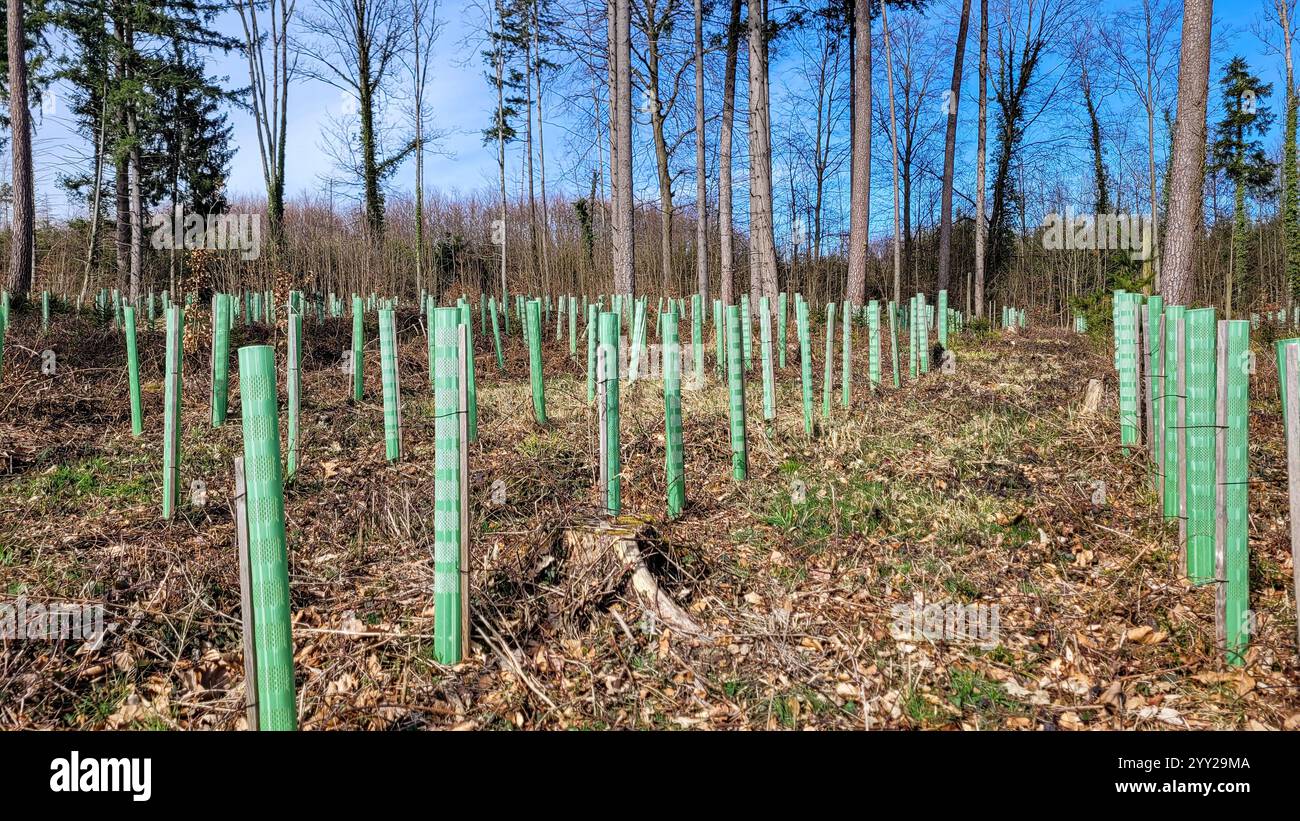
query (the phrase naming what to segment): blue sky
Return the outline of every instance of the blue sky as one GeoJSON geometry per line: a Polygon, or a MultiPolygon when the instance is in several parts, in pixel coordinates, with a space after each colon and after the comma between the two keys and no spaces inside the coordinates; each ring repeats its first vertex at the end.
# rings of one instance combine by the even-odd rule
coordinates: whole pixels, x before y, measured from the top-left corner
{"type": "MultiPolygon", "coordinates": [[[[490,117],[494,96],[484,78],[475,37],[481,22],[476,11],[454,0],[444,0],[441,14],[445,26],[435,54],[428,98],[433,127],[447,131],[439,152],[426,157],[426,186],[449,193],[495,186],[496,168],[494,149],[482,145],[481,130],[490,117]]],[[[330,172],[330,161],[321,146],[321,136],[330,115],[339,113],[347,102],[340,91],[319,82],[302,78],[291,88],[287,191],[291,196],[323,190],[322,176],[330,172]]],[[[1251,28],[1259,21],[1271,27],[1272,0],[1220,0],[1215,9],[1216,50],[1211,79],[1211,107],[1218,105],[1214,82],[1222,64],[1236,52],[1244,55],[1258,74],[1282,87],[1282,60],[1267,53],[1251,28]]],[[[56,184],[58,173],[85,167],[90,147],[69,132],[58,105],[56,87],[51,98],[53,109],[40,118],[34,146],[40,210],[57,218],[68,215],[69,208],[56,184]]],[[[228,187],[233,195],[262,196],[262,175],[254,127],[250,115],[238,110],[229,112],[236,146],[228,187]]],[[[233,53],[214,56],[209,66],[212,75],[229,77],[230,87],[247,83],[247,70],[241,54],[233,53]]],[[[548,113],[557,115],[547,126],[548,169],[563,163],[565,130],[558,100],[548,113]]],[[[407,191],[413,187],[413,163],[407,163],[390,182],[391,189],[407,191]]],[[[773,106],[779,104],[786,67],[779,62],[773,68],[773,106]]],[[[974,105],[964,102],[962,107],[963,139],[973,130],[974,105]]],[[[220,28],[233,34],[240,32],[238,20],[233,11],[221,20],[220,28]]],[[[886,201],[873,210],[873,221],[888,220],[886,201]]],[[[1111,10],[1134,6],[1109,0],[1101,7],[1111,10]]],[[[694,187],[683,182],[683,197],[691,200],[694,187]]],[[[974,51],[976,30],[972,29],[968,55],[974,51]]],[[[1271,104],[1280,115],[1280,101],[1276,92],[1271,104]]],[[[518,150],[509,159],[517,175],[518,150]]],[[[1268,144],[1277,146],[1277,125],[1268,144]]],[[[775,126],[780,129],[779,110],[774,110],[775,126]]],[[[935,9],[928,18],[937,21],[941,12],[935,9]]],[[[717,139],[714,126],[708,139],[717,139]]],[[[970,85],[966,99],[974,96],[970,85]]]]}

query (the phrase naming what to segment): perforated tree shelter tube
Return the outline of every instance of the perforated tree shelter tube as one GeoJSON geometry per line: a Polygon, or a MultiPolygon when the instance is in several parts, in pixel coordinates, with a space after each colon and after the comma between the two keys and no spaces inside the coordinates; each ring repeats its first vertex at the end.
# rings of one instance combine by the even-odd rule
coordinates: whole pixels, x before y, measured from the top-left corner
{"type": "Polygon", "coordinates": [[[459,413],[459,336],[460,312],[456,307],[436,308],[434,317],[435,365],[435,519],[434,582],[435,604],[435,657],[440,663],[450,665],[460,663],[462,655],[460,559],[461,525],[461,439],[459,413]]]}
{"type": "Polygon", "coordinates": [[[140,436],[143,432],[139,359],[137,347],[135,308],[128,306],[124,310],[124,329],[128,370],[128,388],[131,412],[132,436],[140,436]]]}
{"type": "Polygon", "coordinates": [[[741,307],[733,305],[727,308],[728,367],[730,431],[733,471],[733,478],[739,482],[747,478],[747,448],[745,424],[745,406],[743,362],[742,325],[741,307]]]}
{"type": "Polygon", "coordinates": [[[770,302],[768,297],[762,296],[759,301],[760,337],[763,393],[763,409],[765,421],[771,421],[775,414],[775,395],[774,374],[772,350],[772,334],[770,308],[770,302]]]}
{"type": "Polygon", "coordinates": [[[352,337],[351,360],[353,391],[353,401],[359,403],[363,397],[363,371],[364,335],[364,303],[361,297],[353,297],[352,306],[352,318],[353,322],[352,337]]]}
{"type": "Polygon", "coordinates": [[[841,336],[842,360],[841,389],[841,402],[843,407],[848,408],[850,404],[851,388],[851,356],[852,334],[852,303],[847,300],[843,303],[841,336]]]}
{"type": "Polygon", "coordinates": [[[1137,342],[1135,320],[1137,315],[1127,294],[1122,295],[1117,293],[1115,298],[1120,304],[1115,313],[1115,339],[1116,347],[1115,358],[1118,375],[1121,443],[1124,455],[1128,455],[1128,446],[1137,443],[1139,431],[1137,369],[1137,342]]]}
{"type": "Polygon", "coordinates": [[[386,458],[390,461],[398,461],[401,457],[401,438],[399,420],[400,397],[398,391],[397,360],[394,315],[392,309],[379,308],[378,315],[381,367],[381,378],[386,458]]]}
{"type": "Polygon", "coordinates": [[[777,327],[777,339],[779,366],[783,370],[787,364],[787,318],[788,308],[787,293],[783,291],[778,294],[777,327]]]}
{"type": "Polygon", "coordinates": [[[740,328],[742,336],[743,366],[746,372],[752,369],[752,322],[751,315],[750,294],[743,294],[740,301],[741,323],[740,328]]]}
{"type": "Polygon", "coordinates": [[[535,417],[538,424],[545,425],[547,421],[545,402],[542,355],[541,354],[541,300],[533,299],[525,303],[525,332],[529,352],[530,384],[535,417]]]}
{"type": "Polygon", "coordinates": [[[823,383],[823,399],[822,414],[824,418],[829,417],[831,404],[831,396],[833,388],[834,361],[833,354],[833,343],[836,307],[835,303],[828,303],[826,307],[825,344],[823,383]]]}
{"type": "Polygon", "coordinates": [[[936,311],[937,323],[937,335],[939,344],[946,349],[948,346],[948,293],[946,289],[939,291],[937,298],[937,307],[936,311]]]}
{"type": "Polygon", "coordinates": [[[571,357],[576,357],[577,343],[577,318],[578,306],[576,298],[570,295],[567,302],[568,321],[569,348],[571,357]]]}
{"type": "MultiPolygon", "coordinates": [[[[666,441],[665,458],[665,473],[667,493],[667,514],[669,518],[676,518],[683,510],[685,494],[684,457],[682,435],[681,394],[681,352],[678,334],[678,316],[675,310],[670,310],[664,317],[661,331],[662,343],[662,362],[666,441]]],[[[697,321],[693,321],[693,326],[698,327],[697,321]]]]}
{"type": "Polygon", "coordinates": [[[1248,608],[1249,585],[1248,524],[1248,496],[1249,340],[1250,324],[1248,320],[1227,320],[1219,322],[1218,341],[1218,382],[1223,391],[1218,397],[1216,426],[1218,452],[1215,571],[1216,586],[1216,619],[1220,626],[1226,663],[1233,666],[1244,666],[1250,631],[1248,608]]]}
{"type": "Polygon", "coordinates": [[[297,727],[289,592],[274,348],[267,346],[249,346],[239,349],[239,362],[250,576],[253,611],[257,677],[256,686],[259,722],[261,730],[292,730],[297,727]]]}
{"type": "Polygon", "coordinates": [[[1187,401],[1186,438],[1187,464],[1186,468],[1188,520],[1187,525],[1187,548],[1188,576],[1196,585],[1213,581],[1214,561],[1215,464],[1216,326],[1215,308],[1201,308],[1187,311],[1185,339],[1187,401]]]}
{"type": "MultiPolygon", "coordinates": [[[[230,298],[228,294],[218,293],[213,296],[211,375],[210,419],[212,427],[219,427],[225,420],[228,408],[230,313],[230,298]]],[[[134,312],[132,308],[132,320],[134,312]]]]}
{"type": "Polygon", "coordinates": [[[178,501],[181,451],[181,409],[183,314],[180,305],[172,305],[166,311],[166,353],[164,394],[163,481],[162,515],[166,520],[173,517],[178,501]]]}
{"type": "Polygon", "coordinates": [[[603,352],[604,372],[598,375],[602,381],[605,399],[604,417],[606,450],[603,456],[607,480],[605,491],[607,513],[617,516],[621,509],[621,461],[619,441],[619,371],[618,353],[620,318],[618,312],[601,312],[599,319],[599,345],[603,352]]]}
{"type": "Polygon", "coordinates": [[[586,306],[587,350],[587,404],[593,404],[596,400],[597,358],[599,305],[593,303],[586,306]]]}
{"type": "Polygon", "coordinates": [[[900,366],[898,346],[897,317],[899,307],[891,300],[887,305],[889,321],[890,343],[892,364],[893,384],[895,388],[900,387],[900,366]]]}
{"type": "Polygon", "coordinates": [[[873,389],[877,388],[881,381],[880,342],[880,330],[879,301],[871,300],[867,307],[867,316],[869,340],[869,380],[873,389]]]}
{"type": "Polygon", "coordinates": [[[433,327],[435,304],[432,297],[426,297],[421,304],[424,315],[424,324],[426,335],[426,352],[428,372],[428,387],[430,395],[434,392],[435,374],[435,365],[436,357],[433,327]]]}
{"type": "Polygon", "coordinates": [[[919,363],[918,342],[920,318],[917,300],[914,295],[909,301],[908,318],[909,342],[909,378],[915,380],[919,374],[919,363]]]}
{"type": "MultiPolygon", "coordinates": [[[[1287,338],[1275,340],[1274,345],[1279,377],[1279,394],[1283,410],[1283,419],[1290,418],[1287,414],[1288,408],[1288,395],[1285,374],[1286,348],[1293,344],[1300,344],[1300,337],[1287,338]]],[[[1284,436],[1286,435],[1287,426],[1283,424],[1284,436]]]]}
{"type": "Polygon", "coordinates": [[[813,407],[811,345],[807,304],[800,297],[796,302],[796,320],[800,351],[800,364],[802,399],[805,431],[806,435],[811,435],[813,431],[813,407]]]}
{"type": "Polygon", "coordinates": [[[697,389],[703,383],[704,371],[703,316],[703,300],[700,294],[692,294],[692,303],[691,316],[692,324],[691,333],[694,376],[694,384],[697,389]]]}
{"type": "Polygon", "coordinates": [[[918,346],[919,370],[922,374],[929,372],[929,336],[930,310],[926,303],[925,294],[918,293],[916,297],[918,313],[917,342],[918,346]]]}
{"type": "MultiPolygon", "coordinates": [[[[472,317],[469,302],[464,302],[460,308],[460,320],[465,329],[466,340],[465,357],[467,408],[467,434],[469,443],[477,442],[477,397],[475,359],[474,355],[472,317]]],[[[561,315],[557,311],[557,318],[561,315]]]]}
{"type": "Polygon", "coordinates": [[[1163,460],[1164,503],[1162,508],[1166,520],[1176,519],[1179,515],[1180,474],[1178,442],[1179,438],[1178,409],[1182,399],[1178,382],[1179,364],[1182,358],[1182,351],[1177,342],[1177,330],[1185,315],[1185,308],[1181,306],[1166,306],[1164,336],[1162,347],[1165,359],[1163,404],[1164,418],[1162,427],[1164,435],[1163,460]]]}
{"type": "Polygon", "coordinates": [[[713,321],[715,340],[715,370],[719,377],[724,376],[726,363],[725,344],[725,315],[721,300],[713,300],[713,321]]]}
{"type": "Polygon", "coordinates": [[[301,357],[302,313],[290,307],[288,315],[287,360],[287,416],[288,420],[286,481],[293,481],[299,464],[300,429],[299,419],[301,386],[301,357]]]}

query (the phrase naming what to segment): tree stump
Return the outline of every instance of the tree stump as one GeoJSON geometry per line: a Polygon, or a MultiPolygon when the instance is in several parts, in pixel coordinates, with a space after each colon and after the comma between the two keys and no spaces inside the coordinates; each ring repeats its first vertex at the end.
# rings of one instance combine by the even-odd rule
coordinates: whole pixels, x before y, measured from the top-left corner
{"type": "Polygon", "coordinates": [[[626,588],[638,602],[659,621],[676,632],[701,638],[706,633],[675,600],[664,590],[647,562],[647,555],[641,546],[652,542],[650,522],[634,515],[622,515],[611,519],[595,518],[573,524],[563,532],[563,542],[566,554],[565,571],[568,584],[579,586],[587,597],[594,591],[612,593],[626,588]]]}

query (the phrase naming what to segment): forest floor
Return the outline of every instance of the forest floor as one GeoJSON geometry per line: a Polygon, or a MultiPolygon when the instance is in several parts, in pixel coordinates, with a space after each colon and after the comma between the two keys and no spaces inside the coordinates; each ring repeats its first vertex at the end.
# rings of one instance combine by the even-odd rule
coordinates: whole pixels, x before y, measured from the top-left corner
{"type": "MultiPolygon", "coordinates": [[[[1179,580],[1176,528],[1161,521],[1143,455],[1120,453],[1110,349],[1087,337],[1049,328],[955,336],[956,372],[926,374],[873,392],[867,377],[864,328],[856,328],[851,407],[841,407],[838,374],[829,419],[822,419],[822,328],[813,328],[816,436],[803,433],[796,347],[778,376],[778,419],[764,427],[757,351],[748,384],[749,481],[732,481],[725,389],[713,374],[712,327],[705,328],[709,381],[683,398],[687,507],[679,520],[665,521],[663,401],[659,381],[622,387],[623,509],[646,520],[642,542],[665,588],[704,629],[701,635],[673,634],[618,587],[573,573],[562,535],[595,516],[594,415],[586,404],[585,346],[546,341],[547,427],[533,422],[525,352],[515,328],[502,374],[484,334],[477,341],[479,441],[470,450],[472,641],[463,664],[446,668],[433,659],[433,414],[422,329],[409,313],[401,319],[406,458],[394,465],[384,461],[377,342],[372,321],[365,356],[366,400],[354,406],[338,363],[350,340],[350,320],[307,323],[301,472],[285,493],[299,720],[302,728],[928,728],[937,729],[1294,728],[1300,726],[1300,678],[1287,517],[1286,470],[1273,355],[1262,347],[1252,384],[1250,542],[1255,633],[1244,670],[1225,668],[1215,647],[1213,590],[1179,580]],[[902,636],[895,623],[924,604],[997,606],[997,633],[975,641],[902,636]],[[1080,412],[1089,377],[1107,386],[1099,416],[1080,412]]],[[[131,437],[122,336],[73,314],[56,313],[49,334],[31,310],[16,314],[6,342],[0,397],[0,601],[103,603],[111,627],[99,641],[0,641],[0,728],[240,728],[245,725],[238,560],[233,543],[231,458],[241,447],[235,358],[228,423],[210,427],[207,344],[185,359],[182,505],[173,522],[161,520],[162,331],[140,332],[146,434],[131,437]],[[40,351],[58,353],[57,375],[41,375],[40,351]],[[190,504],[192,479],[206,482],[206,505],[190,504]]],[[[274,330],[239,328],[231,346],[267,341],[274,330]]]]}

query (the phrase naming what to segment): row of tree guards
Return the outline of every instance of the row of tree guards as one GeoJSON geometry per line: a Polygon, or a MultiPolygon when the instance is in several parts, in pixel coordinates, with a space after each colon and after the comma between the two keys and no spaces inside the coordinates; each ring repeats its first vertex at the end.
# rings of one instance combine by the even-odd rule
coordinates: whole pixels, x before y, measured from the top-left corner
{"type": "MultiPolygon", "coordinates": [[[[1249,381],[1256,361],[1250,347],[1250,331],[1261,319],[1216,321],[1215,309],[1165,305],[1160,295],[1149,296],[1117,290],[1113,299],[1115,366],[1118,374],[1120,437],[1124,454],[1136,449],[1146,456],[1164,520],[1178,522],[1180,573],[1196,585],[1214,584],[1216,635],[1227,665],[1243,666],[1253,624],[1249,603],[1248,499],[1250,479],[1248,460],[1249,381]]],[[[1275,341],[1287,444],[1293,563],[1300,568],[1300,414],[1288,398],[1300,394],[1300,337],[1275,341]]],[[[1264,316],[1267,321],[1285,322],[1286,312],[1264,316]]],[[[1300,572],[1295,589],[1300,602],[1300,572]]]]}
{"type": "MultiPolygon", "coordinates": [[[[686,501],[681,392],[686,371],[692,390],[705,386],[705,322],[714,324],[717,374],[728,388],[733,479],[747,479],[746,374],[759,364],[763,394],[763,419],[770,422],[777,415],[776,369],[787,367],[787,314],[793,301],[805,433],[814,433],[810,307],[800,294],[780,293],[774,305],[764,296],[752,312],[747,294],[735,305],[662,297],[652,313],[648,297],[517,297],[503,306],[493,296],[478,302],[479,333],[490,334],[497,368],[504,370],[502,338],[520,328],[528,354],[532,406],[538,425],[548,424],[541,343],[552,327],[557,344],[567,339],[570,356],[587,355],[587,396],[598,417],[598,491],[601,505],[611,516],[621,512],[620,383],[656,376],[662,380],[666,439],[665,460],[668,516],[680,516],[686,501]],[[689,350],[679,337],[680,321],[690,311],[689,350]],[[652,361],[651,329],[659,341],[659,361],[652,361]],[[622,345],[625,322],[630,331],[630,346],[622,345]]],[[[299,424],[304,315],[322,321],[352,313],[352,340],[341,362],[356,401],[362,401],[366,314],[377,315],[386,459],[403,459],[403,424],[395,298],[353,295],[349,303],[331,294],[316,300],[294,290],[285,304],[286,452],[282,453],[275,348],[264,345],[245,346],[237,352],[244,454],[235,461],[235,502],[245,623],[249,723],[262,729],[292,729],[296,725],[283,491],[300,467],[299,424]]],[[[458,664],[468,641],[468,445],[478,438],[473,332],[474,306],[463,297],[447,308],[422,294],[420,315],[427,335],[429,380],[435,407],[435,512],[434,533],[435,657],[443,664],[458,664]]],[[[893,386],[900,386],[899,330],[907,334],[908,375],[914,379],[930,370],[931,336],[946,353],[950,331],[961,331],[965,317],[948,307],[947,292],[940,292],[935,305],[918,293],[903,306],[873,300],[864,306],[826,305],[822,417],[830,416],[835,365],[834,335],[839,324],[841,405],[849,408],[855,325],[866,326],[869,378],[873,390],[882,386],[881,310],[888,319],[893,386]]],[[[180,500],[184,310],[163,292],[160,300],[165,328],[162,516],[172,518],[180,500]]],[[[215,429],[227,420],[231,332],[238,322],[274,321],[276,307],[270,294],[214,294],[210,308],[210,422],[215,429]]],[[[105,291],[100,310],[124,333],[133,435],[143,434],[136,308],[105,291]]]]}

